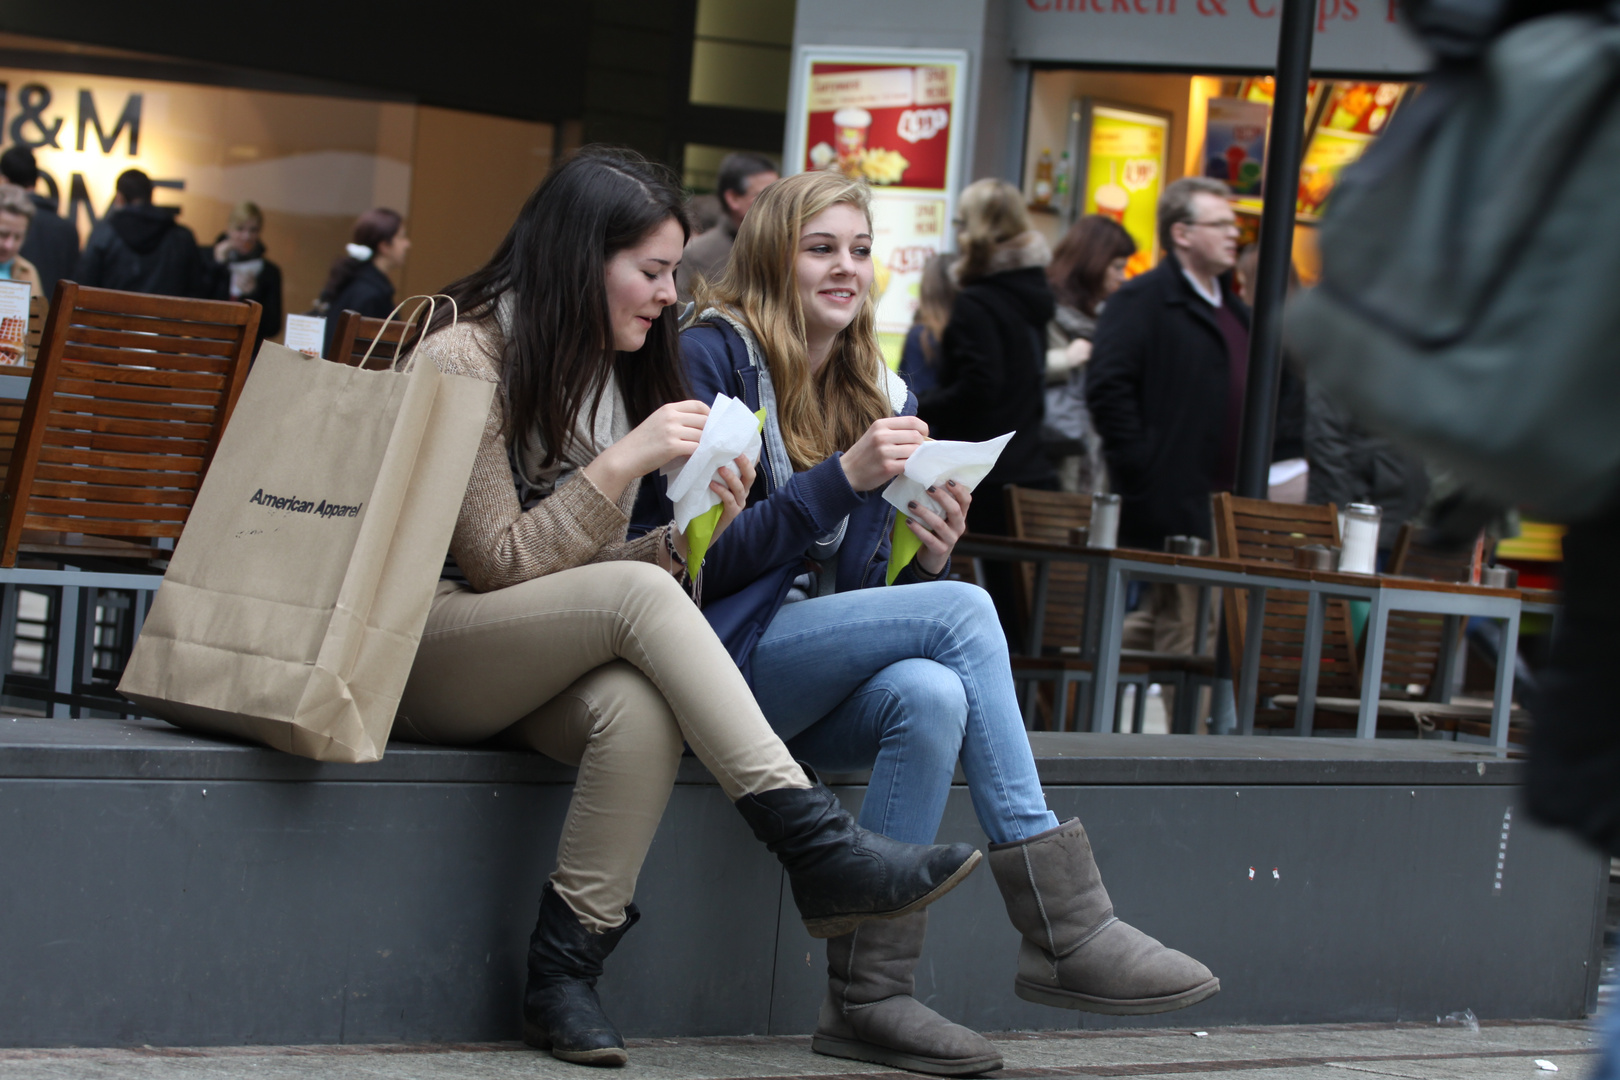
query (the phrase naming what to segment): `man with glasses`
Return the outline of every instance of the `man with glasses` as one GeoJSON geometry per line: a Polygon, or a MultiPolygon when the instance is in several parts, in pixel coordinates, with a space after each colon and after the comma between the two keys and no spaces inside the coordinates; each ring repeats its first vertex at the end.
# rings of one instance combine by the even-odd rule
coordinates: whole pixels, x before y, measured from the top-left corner
{"type": "MultiPolygon", "coordinates": [[[[1087,404],[1103,444],[1112,490],[1122,497],[1121,545],[1159,550],[1167,536],[1186,535],[1212,539],[1211,492],[1229,489],[1234,481],[1246,379],[1250,312],[1239,296],[1230,273],[1237,260],[1239,232],[1226,184],[1206,177],[1187,177],[1168,184],[1158,204],[1159,238],[1164,257],[1156,268],[1126,283],[1107,303],[1100,314],[1087,375],[1087,404]]],[[[1127,618],[1125,647],[1191,653],[1196,619],[1196,590],[1189,586],[1153,585],[1147,605],[1127,618]]]]}

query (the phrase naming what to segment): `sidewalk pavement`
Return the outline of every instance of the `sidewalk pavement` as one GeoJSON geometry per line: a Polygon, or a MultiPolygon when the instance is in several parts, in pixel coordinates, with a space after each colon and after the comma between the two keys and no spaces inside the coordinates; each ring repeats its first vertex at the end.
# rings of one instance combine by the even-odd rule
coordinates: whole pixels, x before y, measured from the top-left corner
{"type": "MultiPolygon", "coordinates": [[[[1378,1076],[1418,1080],[1542,1080],[1556,1075],[1536,1065],[1537,1058],[1557,1067],[1559,1080],[1583,1080],[1595,1065],[1597,1035],[1591,1024],[1574,1022],[1500,1021],[1483,1023],[1478,1031],[1427,1024],[1365,1024],[1211,1029],[1199,1036],[1190,1029],[1009,1033],[993,1036],[1007,1063],[999,1080],[1042,1080],[1061,1077],[1219,1077],[1223,1080],[1369,1080],[1378,1076]]],[[[747,1080],[766,1077],[775,1080],[916,1080],[912,1074],[812,1054],[806,1036],[631,1040],[631,1063],[622,1070],[595,1071],[561,1062],[516,1044],[0,1050],[0,1080],[413,1080],[747,1080]]]]}

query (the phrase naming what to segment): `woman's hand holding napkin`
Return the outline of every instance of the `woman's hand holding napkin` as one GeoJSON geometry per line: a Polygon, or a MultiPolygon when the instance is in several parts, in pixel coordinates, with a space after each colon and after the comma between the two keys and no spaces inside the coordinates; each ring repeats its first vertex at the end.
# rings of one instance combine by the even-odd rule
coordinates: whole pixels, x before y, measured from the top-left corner
{"type": "Polygon", "coordinates": [[[984,442],[931,441],[918,448],[907,461],[904,473],[889,484],[883,494],[884,499],[898,510],[891,545],[886,580],[891,585],[899,573],[921,550],[922,542],[906,523],[912,502],[941,518],[946,516],[945,510],[929,493],[929,489],[954,481],[956,485],[970,493],[992,468],[1014,433],[1010,433],[984,442]]]}
{"type": "Polygon", "coordinates": [[[713,539],[722,514],[721,498],[709,487],[713,482],[725,483],[719,471],[741,457],[751,464],[757,463],[762,445],[763,415],[751,412],[742,400],[719,394],[711,407],[696,451],[683,462],[672,462],[661,470],[667,475],[675,473],[666,492],[674,505],[676,529],[685,535],[688,549],[686,559],[691,574],[696,574],[713,539]]]}

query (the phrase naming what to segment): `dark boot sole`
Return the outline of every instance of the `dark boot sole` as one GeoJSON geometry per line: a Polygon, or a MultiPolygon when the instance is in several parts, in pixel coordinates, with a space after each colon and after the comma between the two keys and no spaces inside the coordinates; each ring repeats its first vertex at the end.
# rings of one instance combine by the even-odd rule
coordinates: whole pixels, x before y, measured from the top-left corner
{"type": "Polygon", "coordinates": [[[526,1023],[523,1032],[523,1043],[533,1048],[549,1052],[555,1058],[571,1063],[599,1067],[620,1067],[626,1065],[628,1060],[627,1051],[621,1047],[608,1047],[577,1051],[565,1050],[555,1047],[542,1031],[526,1023]]]}
{"type": "Polygon", "coordinates": [[[833,1057],[886,1065],[925,1074],[951,1077],[976,1076],[1003,1068],[1003,1061],[1000,1055],[974,1059],[947,1059],[918,1056],[878,1045],[818,1033],[812,1037],[811,1047],[814,1052],[833,1057]]]}
{"type": "Polygon", "coordinates": [[[837,937],[852,931],[861,923],[872,920],[898,918],[925,908],[955,888],[973,871],[983,858],[982,853],[976,850],[950,877],[919,899],[901,908],[892,911],[835,915],[803,919],[805,927],[812,938],[823,939],[837,937]]]}
{"type": "Polygon", "coordinates": [[[1174,1011],[1200,1002],[1214,995],[1220,988],[1219,980],[1213,978],[1205,983],[1179,994],[1156,998],[1136,999],[1108,999],[1031,984],[1018,977],[1015,981],[1015,995],[1025,1000],[1049,1006],[1110,1015],[1142,1015],[1174,1011]]]}

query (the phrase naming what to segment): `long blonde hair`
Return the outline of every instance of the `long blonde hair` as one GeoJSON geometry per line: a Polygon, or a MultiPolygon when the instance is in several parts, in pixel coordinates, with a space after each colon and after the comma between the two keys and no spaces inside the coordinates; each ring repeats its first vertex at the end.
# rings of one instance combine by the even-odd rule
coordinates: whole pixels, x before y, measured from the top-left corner
{"type": "Polygon", "coordinates": [[[964,285],[989,275],[997,246],[1031,230],[1032,224],[1024,205],[1022,195],[1016,187],[1002,180],[984,179],[973,183],[963,190],[957,209],[963,223],[959,237],[959,245],[963,255],[956,272],[959,279],[964,285]]]}
{"type": "Polygon", "coordinates": [[[875,329],[875,300],[869,291],[851,324],[836,336],[827,362],[812,375],[806,354],[806,328],[795,268],[800,237],[808,221],[834,205],[849,204],[863,212],[871,229],[870,194],[866,184],[827,172],[809,172],[779,180],[766,187],[749,210],[737,234],[726,270],[714,281],[697,289],[697,312],[712,306],[727,310],[751,330],[763,350],[777,398],[778,421],[788,455],[796,471],[807,469],[852,446],[875,420],[891,415],[888,399],[879,381],[884,364],[875,329]]]}

